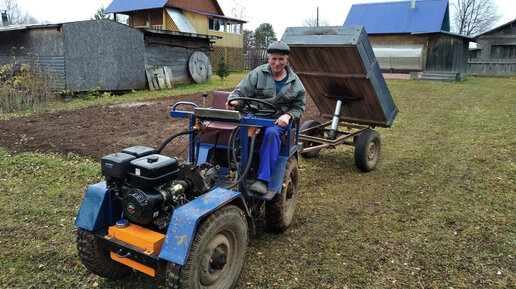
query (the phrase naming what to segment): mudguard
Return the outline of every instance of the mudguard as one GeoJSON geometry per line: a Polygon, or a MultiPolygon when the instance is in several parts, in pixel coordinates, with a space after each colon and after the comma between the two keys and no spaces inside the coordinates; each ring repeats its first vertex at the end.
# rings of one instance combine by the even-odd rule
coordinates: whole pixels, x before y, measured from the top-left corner
{"type": "Polygon", "coordinates": [[[119,219],[122,211],[120,201],[119,201],[112,197],[111,193],[107,190],[105,181],[97,184],[90,185],[87,190],[75,222],[75,225],[84,229],[91,231],[95,231],[103,227],[114,224],[118,218],[119,219]]]}
{"type": "Polygon", "coordinates": [[[198,224],[201,219],[221,207],[229,203],[238,197],[243,198],[240,192],[220,188],[216,188],[211,191],[203,195],[181,207],[175,209],[168,228],[164,242],[159,255],[159,258],[181,265],[184,265],[198,224]]]}

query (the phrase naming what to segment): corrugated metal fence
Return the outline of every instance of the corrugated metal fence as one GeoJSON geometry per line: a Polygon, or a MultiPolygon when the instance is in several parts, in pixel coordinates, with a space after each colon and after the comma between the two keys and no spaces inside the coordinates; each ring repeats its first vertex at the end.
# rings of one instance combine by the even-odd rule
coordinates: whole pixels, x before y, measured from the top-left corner
{"type": "Polygon", "coordinates": [[[516,74],[516,59],[498,59],[494,60],[468,60],[468,75],[493,76],[507,76],[516,74]]]}
{"type": "Polygon", "coordinates": [[[41,56],[37,57],[27,56],[0,56],[0,66],[10,63],[20,63],[18,64],[27,63],[33,66],[38,65],[42,70],[46,72],[50,72],[52,77],[53,81],[52,89],[57,90],[64,90],[66,87],[66,82],[65,59],[63,56],[41,56]]]}

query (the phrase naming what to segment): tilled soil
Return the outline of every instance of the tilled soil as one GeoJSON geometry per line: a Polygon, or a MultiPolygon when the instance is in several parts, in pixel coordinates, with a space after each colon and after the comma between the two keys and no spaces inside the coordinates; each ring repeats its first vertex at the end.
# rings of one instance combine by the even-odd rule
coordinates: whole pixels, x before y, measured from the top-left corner
{"type": "MultiPolygon", "coordinates": [[[[156,148],[169,136],[178,131],[188,129],[188,121],[184,119],[170,118],[170,111],[175,103],[182,101],[194,102],[202,106],[202,96],[198,94],[174,96],[147,101],[133,102],[104,106],[95,106],[77,110],[52,113],[44,113],[31,116],[0,120],[0,147],[8,149],[11,153],[30,152],[55,152],[65,154],[72,153],[97,160],[107,154],[120,151],[125,148],[136,145],[141,145],[156,148]]],[[[163,151],[164,155],[186,157],[187,136],[182,136],[172,141],[163,151]]],[[[318,112],[310,98],[307,96],[307,109],[302,119],[317,119],[318,112]]],[[[211,104],[211,92],[206,102],[211,104]]],[[[191,109],[188,105],[182,109],[191,109]]]]}

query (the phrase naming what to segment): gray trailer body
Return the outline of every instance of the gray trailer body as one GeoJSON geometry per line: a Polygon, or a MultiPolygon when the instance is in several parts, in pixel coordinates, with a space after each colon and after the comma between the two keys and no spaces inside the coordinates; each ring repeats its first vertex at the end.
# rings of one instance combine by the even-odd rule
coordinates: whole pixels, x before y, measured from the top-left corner
{"type": "Polygon", "coordinates": [[[330,118],[334,115],[337,101],[341,99],[340,120],[348,122],[373,126],[390,127],[398,111],[386,84],[366,33],[363,26],[337,26],[333,27],[291,27],[287,28],[281,40],[289,45],[291,49],[290,63],[297,75],[299,76],[322,116],[330,118]]]}

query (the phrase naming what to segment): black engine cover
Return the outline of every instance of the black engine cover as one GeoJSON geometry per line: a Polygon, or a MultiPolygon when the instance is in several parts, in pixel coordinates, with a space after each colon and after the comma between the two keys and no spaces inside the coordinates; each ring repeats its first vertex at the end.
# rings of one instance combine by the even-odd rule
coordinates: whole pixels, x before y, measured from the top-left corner
{"type": "Polygon", "coordinates": [[[130,161],[131,166],[129,173],[133,184],[139,186],[148,187],[146,188],[159,186],[167,181],[172,179],[177,175],[178,167],[177,159],[157,154],[153,154],[130,161]]]}
{"type": "Polygon", "coordinates": [[[102,157],[101,162],[101,172],[103,176],[121,179],[125,178],[127,176],[131,161],[136,159],[136,157],[130,154],[119,152],[120,153],[115,153],[102,157]]]}

